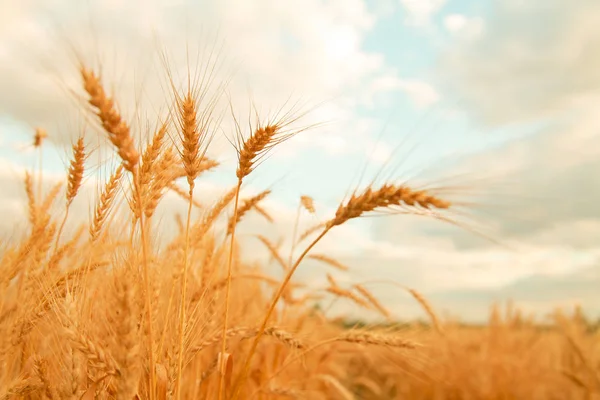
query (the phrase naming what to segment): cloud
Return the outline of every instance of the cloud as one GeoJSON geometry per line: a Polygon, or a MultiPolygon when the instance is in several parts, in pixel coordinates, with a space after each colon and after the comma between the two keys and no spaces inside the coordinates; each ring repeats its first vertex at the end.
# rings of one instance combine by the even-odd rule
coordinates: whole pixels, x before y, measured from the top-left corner
{"type": "Polygon", "coordinates": [[[484,27],[484,20],[480,17],[469,17],[463,14],[454,13],[445,16],[443,20],[444,27],[452,34],[467,39],[475,39],[483,33],[484,27]]]}
{"type": "MultiPolygon", "coordinates": [[[[570,3],[559,0],[522,2],[509,0],[495,2],[484,32],[475,40],[453,43],[441,59],[439,67],[439,79],[448,94],[461,101],[478,120],[486,124],[496,125],[543,118],[554,118],[569,110],[580,109],[586,102],[589,106],[599,103],[598,92],[600,88],[600,57],[596,50],[600,45],[600,28],[596,22],[600,16],[600,4],[592,0],[586,0],[570,3]]],[[[454,26],[460,25],[458,19],[454,16],[454,26]]]]}
{"type": "MultiPolygon", "coordinates": [[[[502,0],[496,3],[486,22],[486,30],[475,39],[467,41],[459,40],[452,43],[438,62],[439,87],[445,99],[453,99],[461,105],[461,109],[481,129],[503,127],[505,131],[526,133],[495,147],[463,160],[461,170],[497,172],[498,189],[494,190],[505,199],[513,199],[503,212],[487,208],[485,217],[494,221],[498,236],[551,244],[568,243],[578,247],[595,246],[587,237],[594,229],[600,217],[597,205],[600,199],[600,124],[597,109],[600,99],[600,58],[592,49],[600,47],[600,29],[594,21],[600,16],[600,4],[586,0],[569,5],[560,1],[539,1],[525,2],[502,0]]],[[[483,202],[494,203],[493,192],[483,202]]]]}
{"type": "Polygon", "coordinates": [[[411,25],[422,27],[428,26],[431,22],[431,18],[441,9],[446,2],[446,0],[400,0],[400,2],[407,14],[406,22],[411,25]]]}
{"type": "Polygon", "coordinates": [[[451,14],[444,17],[444,26],[451,32],[458,32],[466,26],[467,22],[467,16],[460,14],[451,14]]]}
{"type": "Polygon", "coordinates": [[[587,237],[591,228],[600,218],[597,205],[600,200],[600,162],[598,150],[600,143],[600,135],[588,137],[585,133],[588,127],[576,125],[566,125],[565,130],[543,130],[538,134],[511,142],[499,148],[483,152],[477,156],[463,161],[463,169],[473,171],[499,171],[495,178],[491,178],[490,189],[483,188],[477,201],[482,204],[481,212],[478,217],[493,222],[498,237],[508,237],[526,240],[544,237],[547,244],[551,239],[548,232],[555,232],[554,243],[560,243],[567,235],[558,235],[561,229],[570,234],[569,244],[578,242],[581,247],[587,243],[593,245],[587,237]]]}

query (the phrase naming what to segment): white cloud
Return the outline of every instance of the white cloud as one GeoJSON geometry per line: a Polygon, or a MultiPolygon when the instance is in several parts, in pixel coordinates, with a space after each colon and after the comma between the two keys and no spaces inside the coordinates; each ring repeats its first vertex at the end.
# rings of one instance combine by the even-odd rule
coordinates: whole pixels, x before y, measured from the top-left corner
{"type": "Polygon", "coordinates": [[[453,32],[458,32],[466,26],[467,22],[467,16],[460,14],[449,14],[444,19],[444,24],[448,31],[453,32]]]}
{"type": "Polygon", "coordinates": [[[400,0],[400,2],[408,14],[407,23],[417,26],[428,26],[431,22],[431,18],[443,7],[447,0],[400,0]]]}
{"type": "MultiPolygon", "coordinates": [[[[528,242],[550,247],[565,244],[578,248],[591,248],[599,217],[597,204],[600,200],[600,121],[597,110],[600,99],[600,58],[593,52],[586,51],[600,45],[600,30],[594,22],[600,15],[599,4],[591,0],[569,4],[559,1],[531,1],[518,5],[515,1],[503,0],[496,4],[483,34],[475,40],[460,42],[450,49],[439,65],[440,81],[445,83],[444,96],[459,100],[464,110],[476,122],[489,127],[510,126],[537,133],[521,138],[494,150],[483,152],[464,164],[467,170],[506,171],[510,176],[503,180],[508,190],[501,193],[503,198],[514,197],[512,211],[502,213],[493,211],[487,216],[500,224],[502,237],[517,237],[528,242]],[[554,22],[550,24],[531,23],[542,20],[554,22]],[[532,128],[524,124],[532,121],[537,124],[532,128]]],[[[491,195],[486,201],[494,201],[491,195]]]]}
{"type": "Polygon", "coordinates": [[[388,143],[383,142],[374,142],[368,144],[365,150],[367,153],[367,158],[370,164],[377,165],[384,165],[390,161],[392,154],[392,146],[388,143]]]}
{"type": "Polygon", "coordinates": [[[474,39],[483,33],[484,27],[484,20],[480,17],[471,17],[461,14],[449,14],[444,17],[443,24],[449,33],[468,39],[474,39]]]}

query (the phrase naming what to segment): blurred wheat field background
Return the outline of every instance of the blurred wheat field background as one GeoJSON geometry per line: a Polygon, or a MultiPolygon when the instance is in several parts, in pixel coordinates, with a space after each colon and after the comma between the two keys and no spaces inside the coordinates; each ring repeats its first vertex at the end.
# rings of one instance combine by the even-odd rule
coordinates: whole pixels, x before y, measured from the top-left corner
{"type": "MultiPolygon", "coordinates": [[[[291,193],[291,215],[270,199],[282,190],[276,180],[294,148],[326,136],[310,135],[329,121],[320,114],[324,103],[295,101],[295,96],[274,96],[264,110],[251,94],[248,108],[238,106],[228,87],[230,80],[217,40],[198,46],[190,41],[173,50],[167,40],[158,45],[159,76],[147,76],[139,82],[119,79],[124,64],[112,65],[101,56],[100,46],[84,50],[75,38],[66,40],[68,74],[60,74],[59,83],[74,107],[64,112],[80,121],[63,132],[45,114],[29,132],[30,165],[15,169],[22,201],[7,207],[6,220],[16,222],[2,238],[0,266],[0,399],[59,399],[600,399],[600,324],[588,315],[593,294],[573,292],[569,309],[548,307],[543,314],[511,302],[490,304],[488,316],[472,322],[445,313],[419,286],[390,276],[379,282],[367,255],[339,257],[333,249],[357,246],[346,226],[390,218],[398,222],[385,233],[396,236],[405,227],[428,223],[424,236],[412,238],[406,230],[405,247],[390,249],[368,243],[375,253],[413,250],[416,259],[429,257],[420,241],[429,241],[447,254],[448,269],[441,260],[433,275],[424,275],[446,289],[454,278],[468,286],[506,278],[497,268],[465,280],[451,267],[456,264],[436,229],[452,228],[499,248],[513,240],[507,228],[488,235],[485,214],[477,214],[478,207],[497,210],[503,207],[518,227],[537,217],[539,199],[514,196],[510,205],[500,197],[511,193],[485,192],[464,174],[453,180],[401,177],[405,154],[390,152],[357,164],[375,163],[377,168],[362,167],[332,181],[324,170],[320,182],[311,165],[297,165],[315,185],[314,198],[301,182],[291,193]],[[332,207],[317,199],[325,187],[345,188],[332,207]],[[419,319],[403,315],[402,295],[417,307],[419,319]],[[163,104],[144,102],[157,86],[163,104]],[[134,100],[119,97],[120,89],[134,87],[134,100]],[[173,63],[173,53],[185,54],[183,65],[173,63]],[[56,169],[56,157],[64,159],[65,171],[56,169]],[[234,158],[221,157],[224,149],[234,149],[234,158]],[[271,185],[260,187],[262,174],[271,185]]],[[[406,26],[426,26],[423,9],[402,1],[413,20],[406,26]]],[[[583,232],[593,238],[598,214],[591,214],[583,232]]],[[[573,128],[580,145],[591,145],[593,137],[573,128]]],[[[393,269],[410,272],[423,266],[397,262],[393,269]]],[[[565,271],[549,260],[542,258],[559,280],[565,271]]],[[[445,20],[447,30],[458,29],[456,13],[445,20]]],[[[115,24],[128,7],[114,3],[115,24]]],[[[17,115],[19,111],[1,103],[0,114],[17,115]]],[[[430,19],[444,2],[428,2],[430,19]]],[[[476,262],[493,259],[507,260],[493,251],[476,262]]],[[[357,1],[334,10],[361,10],[357,1]]],[[[419,178],[420,166],[408,165],[409,175],[419,178]]],[[[58,73],[44,65],[42,73],[56,80],[58,73]]],[[[471,241],[455,248],[471,255],[471,241]]],[[[343,42],[323,48],[334,55],[343,42]]],[[[583,272],[596,271],[595,257],[583,272]]],[[[402,137],[383,146],[402,145],[402,137]]],[[[288,37],[283,46],[295,47],[288,37]]],[[[594,275],[582,275],[593,284],[594,275]]],[[[543,235],[534,243],[549,241],[543,235]]],[[[382,149],[374,145],[371,156],[382,149]]],[[[596,198],[592,187],[588,200],[596,198]]],[[[506,12],[501,0],[497,9],[506,12]]],[[[577,115],[587,115],[583,106],[577,115]]]]}

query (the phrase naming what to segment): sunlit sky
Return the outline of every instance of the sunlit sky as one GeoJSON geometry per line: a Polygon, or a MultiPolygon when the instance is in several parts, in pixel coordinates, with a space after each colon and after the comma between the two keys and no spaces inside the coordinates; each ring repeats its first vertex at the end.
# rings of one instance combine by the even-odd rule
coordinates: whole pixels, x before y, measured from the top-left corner
{"type": "MultiPolygon", "coordinates": [[[[184,76],[186,65],[207,66],[209,51],[216,43],[220,62],[213,82],[230,81],[227,90],[235,112],[245,125],[250,98],[266,119],[289,99],[288,106],[297,101],[311,111],[297,122],[299,127],[321,122],[325,124],[303,132],[279,147],[251,176],[243,190],[247,195],[269,187],[274,192],[264,204],[279,218],[275,227],[254,216],[240,225],[241,237],[254,251],[257,243],[250,234],[260,232],[275,240],[291,236],[299,195],[311,195],[316,201],[319,216],[302,215],[305,227],[330,216],[349,190],[369,183],[383,167],[379,178],[439,187],[452,186],[455,200],[462,203],[463,228],[401,215],[362,219],[339,228],[316,250],[336,257],[351,267],[351,272],[328,271],[326,266],[308,262],[298,275],[314,287],[325,286],[325,272],[332,272],[341,282],[364,282],[398,318],[423,317],[417,305],[392,282],[418,289],[430,299],[436,309],[470,320],[485,318],[492,302],[512,298],[525,312],[542,313],[580,303],[592,316],[600,313],[600,169],[600,25],[600,3],[593,0],[567,2],[560,0],[433,0],[183,1],[16,1],[0,0],[0,151],[3,218],[0,229],[8,238],[27,219],[21,180],[24,168],[31,168],[39,156],[30,148],[34,127],[43,126],[51,136],[42,158],[46,176],[61,176],[68,161],[68,146],[83,129],[88,143],[96,147],[106,140],[86,124],[68,89],[80,90],[72,46],[90,66],[102,68],[103,77],[132,125],[138,142],[165,112],[166,74],[159,56],[163,50],[176,77],[184,76]]],[[[226,139],[234,136],[228,110],[209,153],[225,166],[205,179],[197,198],[209,202],[234,182],[235,151],[226,139]]],[[[170,195],[162,209],[166,219],[184,206],[179,198],[170,195]]],[[[365,316],[350,303],[336,302],[335,310],[348,314],[365,316]]],[[[72,219],[88,217],[90,207],[83,201],[72,219]]],[[[95,190],[94,172],[87,173],[90,195],[95,190]]],[[[104,158],[114,159],[109,147],[101,147],[104,158]]],[[[171,225],[167,222],[158,226],[166,237],[171,225]]]]}

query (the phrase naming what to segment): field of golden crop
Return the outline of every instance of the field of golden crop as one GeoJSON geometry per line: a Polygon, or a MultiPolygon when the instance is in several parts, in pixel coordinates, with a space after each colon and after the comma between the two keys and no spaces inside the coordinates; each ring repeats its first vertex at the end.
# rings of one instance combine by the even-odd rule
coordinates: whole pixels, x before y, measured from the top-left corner
{"type": "MultiPolygon", "coordinates": [[[[108,138],[120,161],[98,192],[90,221],[76,221],[82,228],[73,232],[64,229],[71,205],[80,190],[92,148],[82,136],[74,145],[65,183],[41,192],[41,175],[35,169],[25,174],[23,187],[28,199],[28,227],[21,239],[3,243],[0,258],[0,399],[287,399],[600,399],[600,333],[580,315],[554,314],[553,324],[540,327],[514,311],[506,314],[495,310],[486,326],[470,327],[439,318],[423,296],[410,289],[430,323],[353,326],[328,318],[311,304],[311,292],[300,292],[294,274],[307,256],[340,269],[345,267],[327,255],[310,254],[312,247],[337,226],[375,211],[389,210],[443,217],[454,205],[438,193],[392,184],[362,188],[340,203],[335,214],[307,232],[296,232],[297,259],[290,259],[265,237],[258,236],[283,271],[283,280],[268,276],[262,266],[247,262],[236,238],[236,227],[248,213],[259,213],[268,219],[278,220],[259,204],[270,191],[249,198],[243,196],[242,182],[268,165],[259,165],[268,153],[300,131],[291,127],[297,115],[290,112],[254,127],[252,132],[237,131],[237,184],[212,204],[198,203],[197,178],[219,165],[209,157],[211,139],[215,131],[214,102],[193,84],[181,90],[172,86],[175,101],[166,119],[148,124],[157,128],[146,145],[140,144],[96,71],[83,65],[80,70],[82,92],[98,132],[108,138]],[[154,213],[167,191],[174,191],[188,201],[188,215],[180,220],[178,236],[166,244],[155,233],[154,213]],[[127,214],[113,212],[123,204],[127,214]],[[202,218],[190,218],[199,208],[202,218]]],[[[386,317],[388,313],[373,294],[360,285],[346,286],[329,277],[329,293],[386,317]]],[[[312,199],[306,196],[299,199],[299,212],[313,213],[312,199]]],[[[43,151],[45,134],[40,128],[35,135],[36,151],[43,151]]]]}

